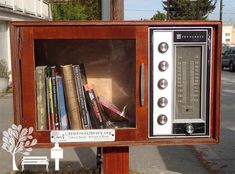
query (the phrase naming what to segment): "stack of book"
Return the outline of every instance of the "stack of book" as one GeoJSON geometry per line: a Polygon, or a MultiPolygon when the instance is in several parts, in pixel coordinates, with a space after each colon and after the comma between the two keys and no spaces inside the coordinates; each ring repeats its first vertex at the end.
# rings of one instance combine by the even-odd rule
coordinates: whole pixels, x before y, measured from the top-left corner
{"type": "Polygon", "coordinates": [[[59,71],[57,70],[56,66],[37,66],[35,70],[36,89],[37,117],[37,130],[64,130],[71,129],[75,130],[80,129],[93,129],[114,128],[118,127],[124,123],[124,125],[128,125],[128,120],[125,114],[125,106],[122,112],[115,106],[112,103],[100,98],[96,96],[93,85],[87,83],[84,65],[73,65],[61,65],[59,71]],[[118,124],[118,122],[122,122],[122,124],[118,124]],[[61,72],[59,76],[59,72],[61,72]]]}

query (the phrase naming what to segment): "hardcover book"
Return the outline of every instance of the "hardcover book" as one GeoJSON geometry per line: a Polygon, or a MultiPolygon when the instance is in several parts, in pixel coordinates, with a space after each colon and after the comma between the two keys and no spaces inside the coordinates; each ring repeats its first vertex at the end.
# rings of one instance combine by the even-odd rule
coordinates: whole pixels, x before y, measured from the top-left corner
{"type": "Polygon", "coordinates": [[[58,130],[60,129],[60,125],[58,111],[58,106],[57,101],[58,103],[57,96],[57,91],[56,76],[57,72],[56,71],[56,67],[54,66],[49,67],[51,68],[51,72],[52,88],[53,104],[54,117],[54,121],[55,129],[58,130]]]}
{"type": "Polygon", "coordinates": [[[69,125],[68,120],[67,111],[65,102],[64,89],[63,84],[62,77],[57,75],[56,78],[57,86],[57,90],[58,98],[57,96],[58,102],[58,112],[60,119],[60,126],[61,130],[65,130],[69,129],[69,125]]]}
{"type": "Polygon", "coordinates": [[[71,129],[82,129],[81,116],[80,117],[79,107],[76,90],[75,82],[74,78],[73,69],[72,65],[61,65],[61,73],[64,80],[64,85],[66,102],[67,106],[68,116],[71,129]]]}
{"type": "Polygon", "coordinates": [[[82,124],[84,129],[90,129],[91,127],[91,123],[89,113],[87,109],[87,107],[84,93],[82,77],[81,72],[80,66],[78,65],[74,65],[73,68],[75,80],[76,90],[77,93],[79,106],[81,118],[82,118],[82,124]]]}
{"type": "Polygon", "coordinates": [[[98,104],[95,93],[94,92],[93,88],[91,84],[85,84],[84,87],[87,102],[90,113],[92,124],[92,128],[98,128],[100,129],[105,128],[105,125],[103,121],[102,117],[98,104]]]}
{"type": "Polygon", "coordinates": [[[47,119],[46,94],[46,86],[45,82],[46,76],[46,66],[39,66],[37,67],[36,68],[36,84],[37,108],[37,126],[38,130],[47,130],[47,119]]]}

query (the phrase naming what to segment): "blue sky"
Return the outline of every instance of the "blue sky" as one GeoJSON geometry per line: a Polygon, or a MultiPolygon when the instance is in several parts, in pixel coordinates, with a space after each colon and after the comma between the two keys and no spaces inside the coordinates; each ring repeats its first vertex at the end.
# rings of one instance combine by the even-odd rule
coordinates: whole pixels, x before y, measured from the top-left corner
{"type": "MultiPolygon", "coordinates": [[[[157,10],[163,12],[162,4],[162,0],[124,0],[124,8],[125,20],[138,20],[142,18],[143,19],[150,19],[157,10]]],[[[223,10],[223,20],[225,21],[230,19],[234,19],[235,21],[235,0],[223,0],[224,7],[223,10]]],[[[212,20],[218,20],[219,18],[219,10],[220,0],[218,0],[216,8],[213,13],[209,15],[209,19],[212,20]]]]}

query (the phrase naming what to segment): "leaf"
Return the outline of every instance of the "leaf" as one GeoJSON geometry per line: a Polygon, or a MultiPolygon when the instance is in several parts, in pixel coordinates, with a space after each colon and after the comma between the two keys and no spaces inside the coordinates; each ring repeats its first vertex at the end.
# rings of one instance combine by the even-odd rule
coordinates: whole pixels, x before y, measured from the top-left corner
{"type": "Polygon", "coordinates": [[[2,146],[3,149],[9,152],[8,146],[4,146],[4,143],[2,146]]]}
{"type": "Polygon", "coordinates": [[[25,136],[27,134],[28,130],[27,128],[24,128],[21,132],[20,136],[25,136]]]}
{"type": "Polygon", "coordinates": [[[15,146],[15,142],[13,137],[12,136],[9,140],[10,144],[15,146]]]}
{"type": "Polygon", "coordinates": [[[32,141],[30,146],[33,146],[37,144],[37,139],[33,139],[33,141],[32,141]]]}
{"type": "Polygon", "coordinates": [[[12,152],[15,147],[14,145],[10,145],[9,148],[9,152],[12,152]]]}
{"type": "Polygon", "coordinates": [[[8,144],[9,144],[9,142],[7,138],[5,137],[2,138],[3,142],[4,142],[8,144]]]}
{"type": "Polygon", "coordinates": [[[30,141],[28,141],[30,140],[26,141],[25,146],[24,144],[25,147],[30,145],[30,141]]]}
{"type": "Polygon", "coordinates": [[[30,127],[28,133],[28,134],[32,134],[33,130],[33,127],[30,127]]]}
{"type": "Polygon", "coordinates": [[[24,149],[24,147],[20,147],[17,151],[18,152],[25,150],[24,149]]]}
{"type": "Polygon", "coordinates": [[[9,135],[7,131],[3,131],[3,135],[8,138],[9,138],[9,135]]]}
{"type": "Polygon", "coordinates": [[[24,152],[23,155],[27,155],[26,156],[30,154],[29,152],[24,152]]]}
{"type": "Polygon", "coordinates": [[[13,130],[13,135],[15,138],[16,139],[20,138],[19,137],[18,132],[15,130],[13,130]]]}
{"type": "Polygon", "coordinates": [[[22,142],[27,140],[27,138],[28,137],[24,136],[20,138],[19,141],[22,142]]]}
{"type": "Polygon", "coordinates": [[[22,125],[18,125],[18,129],[17,127],[18,131],[19,132],[20,132],[22,128],[22,125]]]}
{"type": "Polygon", "coordinates": [[[19,142],[21,143],[17,146],[19,147],[23,147],[24,146],[24,142],[19,142]]]}
{"type": "Polygon", "coordinates": [[[8,133],[11,138],[12,135],[12,129],[10,128],[8,128],[8,133]]]}
{"type": "Polygon", "coordinates": [[[27,138],[31,140],[33,137],[32,135],[28,135],[27,138]]]}
{"type": "Polygon", "coordinates": [[[26,148],[25,150],[29,152],[30,152],[34,149],[30,148],[26,148]]]}
{"type": "Polygon", "coordinates": [[[17,126],[14,124],[12,124],[12,129],[17,130],[17,126]]]}

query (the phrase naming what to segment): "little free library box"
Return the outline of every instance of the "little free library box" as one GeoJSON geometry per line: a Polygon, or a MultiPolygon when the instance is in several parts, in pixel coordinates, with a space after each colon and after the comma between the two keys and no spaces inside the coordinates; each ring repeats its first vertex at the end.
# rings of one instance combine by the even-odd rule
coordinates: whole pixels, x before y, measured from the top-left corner
{"type": "Polygon", "coordinates": [[[14,101],[14,116],[16,124],[21,124],[25,127],[34,126],[34,136],[38,141],[38,146],[49,147],[52,142],[62,142],[66,146],[124,146],[146,144],[196,144],[219,143],[220,117],[221,49],[221,22],[215,21],[130,21],[80,21],[78,22],[11,22],[11,40],[14,101]]]}

